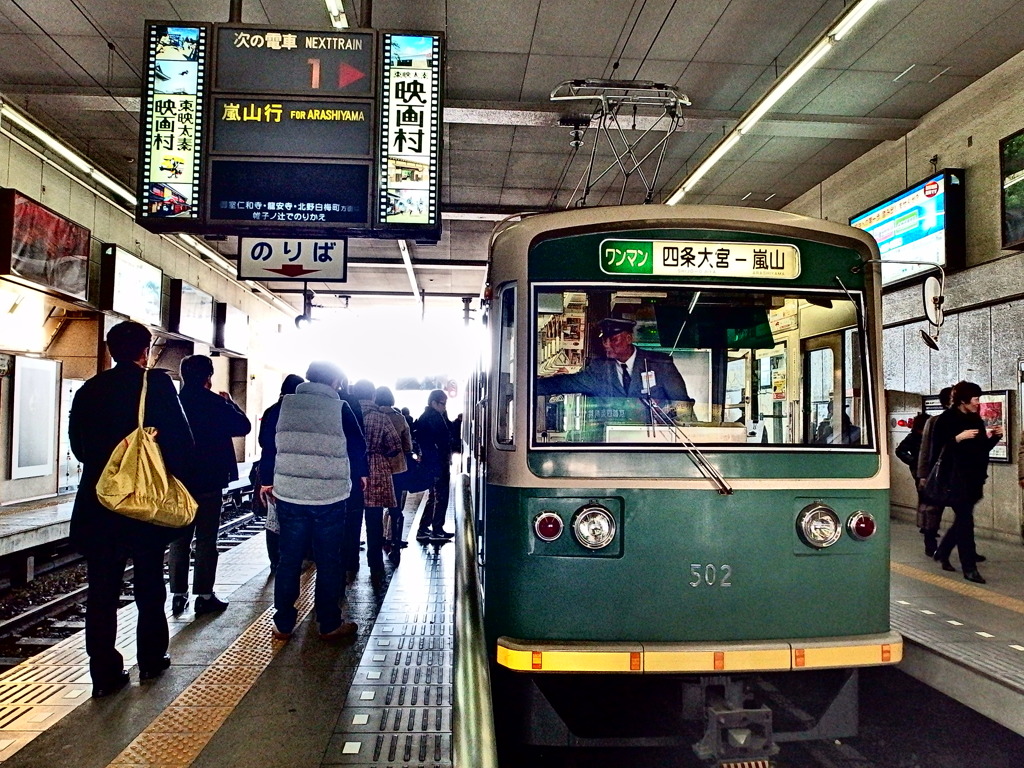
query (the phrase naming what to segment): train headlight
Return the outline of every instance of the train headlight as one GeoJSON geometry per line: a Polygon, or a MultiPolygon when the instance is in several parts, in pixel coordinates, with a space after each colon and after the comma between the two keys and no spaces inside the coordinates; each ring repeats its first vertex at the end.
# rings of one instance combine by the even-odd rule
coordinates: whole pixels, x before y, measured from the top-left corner
{"type": "Polygon", "coordinates": [[[607,546],[613,541],[616,531],[615,519],[611,512],[602,506],[595,504],[591,504],[583,507],[575,513],[572,522],[573,533],[580,544],[588,549],[595,550],[601,549],[607,546]]]}
{"type": "Polygon", "coordinates": [[[869,538],[875,533],[877,528],[876,523],[872,515],[866,512],[858,510],[851,515],[847,522],[847,530],[851,537],[857,540],[864,540],[869,538]]]}
{"type": "Polygon", "coordinates": [[[802,541],[809,546],[818,549],[826,548],[836,543],[842,535],[842,525],[839,517],[835,511],[823,504],[812,504],[802,509],[797,518],[797,531],[802,541]]]}
{"type": "Polygon", "coordinates": [[[537,516],[534,521],[534,530],[537,537],[543,541],[548,542],[557,540],[561,535],[563,531],[563,523],[560,517],[556,513],[549,511],[544,511],[537,516]]]}

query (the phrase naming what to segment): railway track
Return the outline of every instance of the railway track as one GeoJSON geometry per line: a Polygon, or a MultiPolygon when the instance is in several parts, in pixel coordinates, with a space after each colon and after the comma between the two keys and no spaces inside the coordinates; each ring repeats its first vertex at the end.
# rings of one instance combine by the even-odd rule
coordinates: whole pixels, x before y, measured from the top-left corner
{"type": "MultiPolygon", "coordinates": [[[[39,604],[33,605],[13,616],[0,622],[0,668],[7,668],[18,663],[84,627],[84,607],[87,589],[83,579],[82,584],[39,604]]],[[[221,523],[218,535],[218,549],[222,552],[239,544],[263,530],[263,522],[250,512],[245,512],[221,523]]],[[[131,582],[131,566],[125,576],[122,600],[127,603],[132,601],[131,582]]],[[[84,562],[79,558],[63,562],[59,568],[67,570],[84,562]]]]}

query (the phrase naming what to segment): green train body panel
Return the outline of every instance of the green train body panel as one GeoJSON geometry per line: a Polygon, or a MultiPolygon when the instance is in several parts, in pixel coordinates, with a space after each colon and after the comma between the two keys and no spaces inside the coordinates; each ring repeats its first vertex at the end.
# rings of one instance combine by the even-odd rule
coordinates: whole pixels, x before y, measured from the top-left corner
{"type": "Polygon", "coordinates": [[[656,489],[523,489],[490,485],[487,490],[485,620],[490,649],[500,635],[525,640],[611,642],[770,641],[776,639],[852,636],[889,631],[889,553],[888,492],[883,490],[739,490],[727,497],[708,491],[656,489]],[[861,542],[846,534],[831,548],[815,551],[800,540],[794,524],[799,510],[816,501],[830,504],[844,521],[856,510],[871,512],[879,528],[874,536],[861,542]],[[573,512],[591,500],[601,503],[615,514],[619,532],[613,545],[595,554],[575,543],[570,529],[573,512]],[[532,521],[542,510],[559,513],[566,527],[555,542],[543,542],[534,535],[532,521]]]}

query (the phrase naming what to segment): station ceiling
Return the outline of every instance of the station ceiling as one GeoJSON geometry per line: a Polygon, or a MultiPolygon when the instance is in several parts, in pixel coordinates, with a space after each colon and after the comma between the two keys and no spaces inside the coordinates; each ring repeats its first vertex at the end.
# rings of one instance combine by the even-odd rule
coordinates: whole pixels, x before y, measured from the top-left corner
{"type": "MultiPolygon", "coordinates": [[[[524,210],[562,209],[576,203],[592,148],[598,172],[615,161],[594,124],[584,132],[582,147],[572,150],[569,122],[592,113],[591,103],[550,101],[549,95],[560,82],[575,79],[645,80],[674,86],[692,101],[670,137],[652,198],[662,202],[775,80],[844,11],[840,0],[345,0],[350,22],[379,29],[444,31],[447,41],[442,207],[445,223],[441,242],[432,246],[408,243],[416,286],[430,301],[479,295],[488,238],[496,215],[524,210]]],[[[686,197],[685,202],[780,208],[882,141],[899,139],[933,108],[1024,49],[1024,0],[882,0],[686,197]]],[[[230,0],[0,0],[0,96],[19,106],[122,183],[134,188],[143,64],[144,19],[227,22],[230,0]]],[[[412,295],[412,283],[396,241],[352,240],[348,283],[311,285],[325,307],[345,301],[330,291],[344,291],[355,300],[412,295]]],[[[295,29],[330,28],[324,0],[243,0],[242,22],[295,29]]],[[[646,190],[635,173],[624,188],[620,174],[608,174],[587,192],[585,205],[643,202],[646,190]]],[[[627,109],[620,120],[627,142],[639,139],[627,109]]],[[[232,257],[238,245],[231,238],[213,245],[232,257]]],[[[638,110],[637,129],[644,128],[645,112],[638,110]]],[[[283,296],[301,307],[301,296],[283,296]]]]}

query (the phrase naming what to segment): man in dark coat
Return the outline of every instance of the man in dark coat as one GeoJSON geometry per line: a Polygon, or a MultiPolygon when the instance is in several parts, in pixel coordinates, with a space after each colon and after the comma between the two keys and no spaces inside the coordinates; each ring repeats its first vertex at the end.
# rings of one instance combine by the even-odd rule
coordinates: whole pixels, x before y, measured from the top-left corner
{"type": "Polygon", "coordinates": [[[414,434],[420,450],[424,470],[433,478],[429,493],[429,498],[420,519],[416,539],[420,542],[444,543],[452,538],[453,534],[443,530],[450,494],[450,469],[453,443],[451,426],[446,413],[447,395],[440,389],[429,392],[427,405],[423,413],[415,422],[414,434]]]}
{"type": "Polygon", "coordinates": [[[195,557],[193,592],[196,596],[194,610],[196,615],[223,611],[229,604],[213,594],[218,558],[217,541],[224,488],[238,478],[237,463],[232,438],[247,435],[252,426],[245,413],[234,403],[227,392],[215,393],[211,391],[214,369],[212,359],[204,355],[190,355],[181,360],[179,372],[183,385],[179,398],[191,428],[195,444],[184,483],[199,504],[195,520],[169,547],[170,590],[172,594],[172,613],[177,616],[187,608],[189,558],[193,536],[195,540],[195,557]]]}
{"type": "Polygon", "coordinates": [[[688,394],[685,382],[669,354],[636,348],[634,341],[634,322],[625,319],[607,318],[597,324],[598,332],[606,357],[592,360],[580,372],[539,378],[536,383],[537,394],[579,393],[595,397],[651,399],[659,402],[662,407],[674,408],[679,419],[693,419],[692,408],[694,401],[688,394]]]}
{"type": "MultiPolygon", "coordinates": [[[[129,682],[128,672],[123,669],[123,658],[115,645],[122,582],[129,557],[134,563],[134,596],[138,611],[137,646],[140,680],[155,678],[171,664],[167,651],[169,634],[164,608],[163,555],[169,541],[181,531],[128,518],[103,507],[96,497],[95,487],[116,445],[138,427],[139,402],[151,336],[146,326],[130,321],[115,325],[107,335],[107,347],[116,365],[88,380],[76,394],[70,411],[69,434],[71,449],[83,466],[81,483],[74,503],[70,531],[71,541],[87,560],[86,650],[89,655],[94,697],[101,697],[117,691],[129,682]]],[[[170,377],[162,370],[148,372],[144,424],[155,428],[167,471],[181,478],[194,441],[170,377]]]]}

